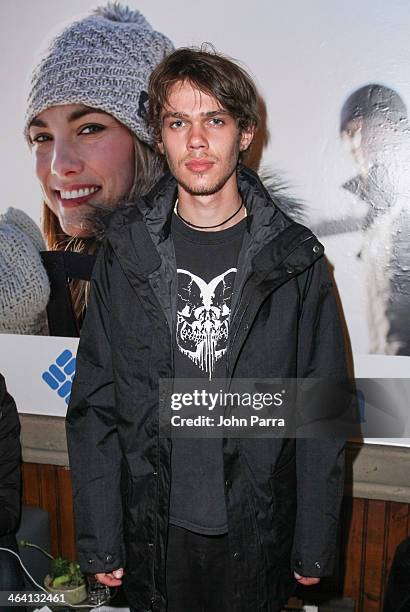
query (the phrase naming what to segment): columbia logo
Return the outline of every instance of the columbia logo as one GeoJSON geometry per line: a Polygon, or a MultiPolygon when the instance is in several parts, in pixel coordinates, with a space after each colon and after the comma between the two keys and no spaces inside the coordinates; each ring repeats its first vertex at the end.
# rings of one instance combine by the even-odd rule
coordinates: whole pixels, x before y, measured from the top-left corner
{"type": "Polygon", "coordinates": [[[56,359],[54,363],[49,367],[47,371],[43,372],[42,377],[43,381],[53,390],[57,392],[58,396],[64,399],[67,405],[69,403],[73,377],[75,372],[76,360],[71,351],[67,349],[62,352],[56,359]]]}

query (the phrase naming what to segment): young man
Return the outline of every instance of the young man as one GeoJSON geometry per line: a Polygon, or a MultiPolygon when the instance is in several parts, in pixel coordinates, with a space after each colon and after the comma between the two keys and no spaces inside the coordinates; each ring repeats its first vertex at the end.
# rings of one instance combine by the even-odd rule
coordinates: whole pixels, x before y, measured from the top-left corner
{"type": "Polygon", "coordinates": [[[291,221],[271,199],[255,173],[239,165],[238,161],[251,144],[257,124],[257,95],[250,77],[240,68],[222,55],[183,48],[164,59],[150,79],[150,115],[160,152],[165,155],[170,171],[141,202],[113,215],[96,265],[90,300],[80,342],[77,371],[67,421],[68,437],[74,492],[80,566],[108,586],[123,583],[132,608],[141,611],[273,612],[282,608],[297,582],[310,585],[332,572],[338,516],[343,486],[343,442],[333,439],[169,439],[159,436],[158,414],[168,399],[159,389],[159,379],[188,378],[275,378],[344,376],[345,367],[339,321],[321,246],[309,230],[291,221]]]}

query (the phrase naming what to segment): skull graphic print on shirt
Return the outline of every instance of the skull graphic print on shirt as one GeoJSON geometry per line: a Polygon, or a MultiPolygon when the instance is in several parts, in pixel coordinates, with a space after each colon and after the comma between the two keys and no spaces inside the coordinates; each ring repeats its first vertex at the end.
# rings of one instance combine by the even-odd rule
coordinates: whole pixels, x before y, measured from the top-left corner
{"type": "Polygon", "coordinates": [[[211,379],[216,363],[226,352],[227,347],[230,317],[230,304],[237,268],[230,268],[212,279],[208,283],[198,276],[185,269],[178,269],[178,283],[177,326],[176,335],[178,350],[194,362],[211,379]]]}

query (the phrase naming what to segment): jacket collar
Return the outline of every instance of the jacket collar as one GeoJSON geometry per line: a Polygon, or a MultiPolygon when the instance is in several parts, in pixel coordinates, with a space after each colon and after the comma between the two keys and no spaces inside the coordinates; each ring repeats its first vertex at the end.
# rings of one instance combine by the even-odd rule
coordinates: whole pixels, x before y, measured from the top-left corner
{"type": "MultiPolygon", "coordinates": [[[[238,188],[245,203],[248,215],[248,232],[254,237],[262,235],[265,227],[272,238],[272,224],[274,220],[278,232],[288,223],[284,222],[285,216],[278,213],[278,209],[256,173],[245,167],[239,166],[237,172],[238,188]]],[[[173,208],[177,195],[177,184],[175,178],[168,171],[152,190],[142,198],[140,209],[148,229],[155,243],[167,238],[170,230],[173,208]]]]}
{"type": "MultiPolygon", "coordinates": [[[[238,187],[247,208],[247,260],[251,261],[254,272],[266,273],[269,269],[291,257],[294,271],[298,273],[310,265],[323,254],[323,247],[306,227],[290,219],[280,208],[265,188],[256,173],[246,167],[238,167],[238,187]],[[297,249],[299,245],[311,239],[308,249],[297,249]],[[298,254],[303,255],[298,262],[298,254]]],[[[157,248],[169,238],[173,208],[177,194],[177,182],[168,171],[147,195],[141,198],[138,205],[134,204],[113,214],[109,220],[107,237],[122,261],[127,262],[127,269],[133,268],[137,276],[147,276],[159,268],[162,262],[157,248]]]]}

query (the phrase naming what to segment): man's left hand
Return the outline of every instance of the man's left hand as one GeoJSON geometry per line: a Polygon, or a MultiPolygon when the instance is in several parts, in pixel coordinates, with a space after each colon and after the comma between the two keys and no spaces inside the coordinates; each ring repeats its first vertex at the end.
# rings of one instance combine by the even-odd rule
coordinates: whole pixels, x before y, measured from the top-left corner
{"type": "Polygon", "coordinates": [[[320,582],[320,578],[314,577],[308,577],[299,575],[295,570],[294,573],[295,578],[298,582],[300,584],[304,586],[309,586],[317,584],[320,582]]]}

